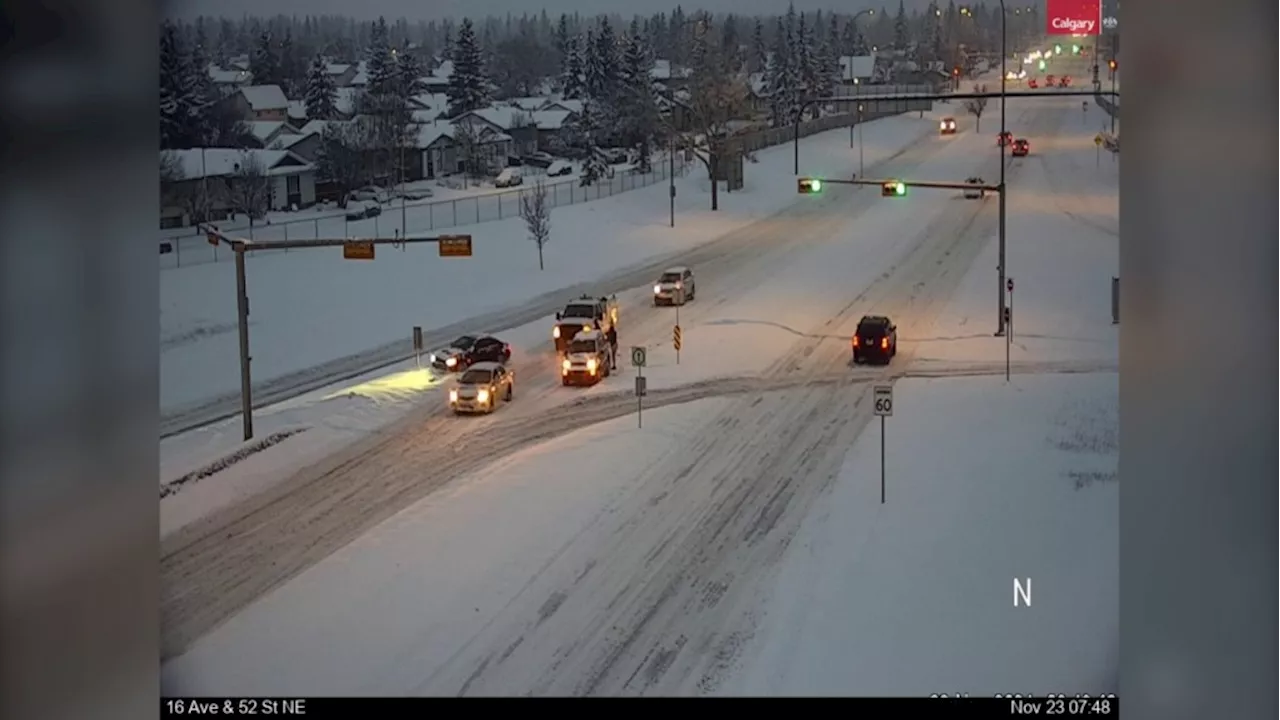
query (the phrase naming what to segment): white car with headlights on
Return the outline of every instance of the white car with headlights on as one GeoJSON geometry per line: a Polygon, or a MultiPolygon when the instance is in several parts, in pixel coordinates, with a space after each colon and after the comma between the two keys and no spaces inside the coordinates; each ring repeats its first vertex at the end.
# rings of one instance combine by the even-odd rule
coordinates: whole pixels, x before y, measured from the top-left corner
{"type": "Polygon", "coordinates": [[[693,272],[687,267],[679,266],[666,269],[654,285],[653,290],[655,306],[664,305],[682,305],[695,298],[696,288],[693,272]]]}
{"type": "Polygon", "coordinates": [[[474,413],[492,413],[499,404],[513,400],[513,372],[500,363],[494,362],[480,362],[472,365],[461,373],[455,386],[449,390],[449,407],[455,414],[474,413]]]}

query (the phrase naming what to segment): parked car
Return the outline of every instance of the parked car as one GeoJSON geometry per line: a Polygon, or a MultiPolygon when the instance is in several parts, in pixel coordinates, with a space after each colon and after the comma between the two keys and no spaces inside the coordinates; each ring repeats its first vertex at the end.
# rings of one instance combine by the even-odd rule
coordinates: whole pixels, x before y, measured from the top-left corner
{"type": "Polygon", "coordinates": [[[385,203],[389,201],[390,197],[389,193],[382,188],[374,186],[365,186],[352,191],[348,196],[348,202],[355,201],[371,201],[381,203],[385,203]]]}
{"type": "Polygon", "coordinates": [[[414,189],[395,189],[390,192],[390,196],[394,199],[398,199],[402,198],[409,201],[415,201],[433,197],[433,191],[429,188],[418,188],[414,189]]]}
{"type": "Polygon", "coordinates": [[[524,155],[521,159],[524,165],[536,167],[545,168],[555,162],[555,158],[546,152],[539,151],[524,155]]]}
{"type": "Polygon", "coordinates": [[[573,172],[573,167],[568,161],[559,160],[551,163],[546,169],[547,176],[560,176],[571,175],[573,172]]]}
{"type": "Polygon", "coordinates": [[[517,168],[509,167],[502,170],[495,179],[494,186],[500,188],[521,185],[523,181],[522,172],[517,168]]]}
{"type": "Polygon", "coordinates": [[[603,150],[606,161],[610,164],[622,164],[628,162],[628,150],[621,148],[608,148],[603,150]]]}
{"type": "Polygon", "coordinates": [[[1012,143],[1014,138],[1012,131],[1004,131],[998,135],[998,146],[1004,147],[1012,143]]]}
{"type": "Polygon", "coordinates": [[[375,202],[363,202],[365,203],[349,204],[346,213],[346,220],[351,221],[357,221],[375,217],[381,215],[381,206],[375,202]]]}

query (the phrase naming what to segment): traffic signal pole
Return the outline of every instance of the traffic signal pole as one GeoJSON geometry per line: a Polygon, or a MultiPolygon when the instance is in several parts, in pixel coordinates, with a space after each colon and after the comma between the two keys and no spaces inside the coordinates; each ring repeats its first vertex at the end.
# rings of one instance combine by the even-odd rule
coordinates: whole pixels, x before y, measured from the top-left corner
{"type": "Polygon", "coordinates": [[[999,218],[998,241],[998,289],[999,299],[996,336],[1001,336],[1005,331],[1005,301],[1006,249],[1006,145],[1004,141],[1006,129],[1007,83],[1007,15],[1004,0],[1000,0],[1001,14],[1001,121],[1001,141],[998,145],[1000,160],[998,211],[999,218]]]}

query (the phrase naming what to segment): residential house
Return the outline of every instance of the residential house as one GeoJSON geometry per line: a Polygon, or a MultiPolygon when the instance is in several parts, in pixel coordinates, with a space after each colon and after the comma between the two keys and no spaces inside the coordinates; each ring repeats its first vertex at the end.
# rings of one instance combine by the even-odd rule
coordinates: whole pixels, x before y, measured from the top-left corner
{"type": "Polygon", "coordinates": [[[760,72],[748,74],[748,99],[750,107],[753,112],[758,114],[771,112],[770,99],[765,80],[764,73],[760,72]]]}
{"type": "Polygon", "coordinates": [[[565,111],[577,114],[582,114],[584,105],[581,99],[549,99],[537,110],[546,111],[565,111]]]}
{"type": "Polygon", "coordinates": [[[247,71],[251,70],[251,62],[249,54],[239,54],[228,59],[227,66],[228,69],[247,71]]]}
{"type": "Polygon", "coordinates": [[[558,145],[563,146],[567,140],[566,135],[579,113],[570,110],[547,109],[536,110],[529,114],[536,132],[535,137],[535,149],[544,150],[558,145]]]}
{"type": "Polygon", "coordinates": [[[251,85],[252,80],[252,73],[246,70],[232,69],[225,69],[211,63],[208,68],[208,73],[212,82],[224,96],[228,96],[243,87],[251,85]]]}
{"type": "Polygon", "coordinates": [[[297,129],[282,121],[250,121],[245,124],[249,134],[255,141],[255,146],[259,148],[268,148],[278,136],[284,133],[296,133],[297,129]]]}
{"type": "Polygon", "coordinates": [[[666,59],[655,59],[653,66],[650,70],[650,78],[662,84],[672,92],[686,87],[692,73],[692,69],[672,65],[671,61],[666,59]]]}
{"type": "Polygon", "coordinates": [[[345,87],[359,88],[363,89],[367,88],[369,81],[366,61],[360,61],[355,68],[357,68],[351,79],[345,87]]]}
{"type": "Polygon", "coordinates": [[[360,95],[365,88],[355,85],[337,88],[334,97],[334,108],[340,119],[349,119],[355,115],[357,102],[360,95]]]}
{"type": "Polygon", "coordinates": [[[230,100],[246,121],[272,121],[287,122],[289,102],[282,89],[277,85],[243,86],[231,96],[230,100]]]}
{"type": "MultiPolygon", "coordinates": [[[[267,197],[267,210],[279,210],[305,207],[315,203],[315,165],[287,150],[211,148],[162,151],[173,159],[180,179],[162,183],[162,195],[167,198],[207,198],[210,218],[221,218],[239,210],[234,200],[237,183],[254,182],[245,176],[245,169],[257,165],[270,188],[267,197]]],[[[188,208],[165,207],[163,217],[174,219],[174,209],[178,210],[177,225],[190,224],[193,219],[188,212],[188,208]]]]}
{"type": "Polygon", "coordinates": [[[335,87],[344,87],[349,86],[356,75],[359,69],[357,65],[352,63],[328,63],[326,66],[326,73],[332,80],[335,87]]]}
{"type": "Polygon", "coordinates": [[[513,108],[488,107],[464,113],[453,119],[452,125],[469,127],[482,147],[483,164],[489,167],[505,167],[508,163],[508,158],[534,152],[537,148],[537,137],[536,126],[529,114],[513,108]]]}
{"type": "Polygon", "coordinates": [[[290,100],[287,112],[288,121],[296,127],[300,127],[308,120],[307,109],[304,101],[298,100],[290,100]]]}
{"type": "Polygon", "coordinates": [[[453,61],[445,59],[428,75],[422,78],[420,82],[427,93],[438,94],[444,93],[448,86],[449,80],[453,71],[453,61]]]}
{"type": "Polygon", "coordinates": [[[450,175],[463,170],[457,150],[457,145],[452,137],[454,129],[450,123],[442,120],[419,124],[415,144],[420,152],[423,177],[430,179],[450,175]]]}
{"type": "Polygon", "coordinates": [[[270,145],[268,149],[287,150],[311,163],[318,163],[322,138],[320,129],[309,132],[302,130],[283,133],[276,136],[270,145]]]}
{"type": "Polygon", "coordinates": [[[416,95],[409,99],[409,106],[414,121],[421,123],[433,122],[443,116],[447,112],[449,101],[447,95],[440,93],[425,93],[416,95]]]}
{"type": "Polygon", "coordinates": [[[891,64],[890,59],[874,53],[866,56],[843,56],[839,58],[840,73],[839,78],[839,84],[845,86],[854,86],[887,82],[889,68],[891,64]]]}
{"type": "Polygon", "coordinates": [[[541,109],[548,101],[548,97],[516,97],[503,100],[497,105],[504,106],[510,106],[526,112],[530,112],[541,109]]]}

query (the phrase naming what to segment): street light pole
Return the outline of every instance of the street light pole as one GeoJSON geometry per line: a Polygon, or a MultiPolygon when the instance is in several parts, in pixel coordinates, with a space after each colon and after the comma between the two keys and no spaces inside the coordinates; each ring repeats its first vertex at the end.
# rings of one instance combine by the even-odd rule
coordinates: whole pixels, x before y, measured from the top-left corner
{"type": "Polygon", "coordinates": [[[1006,225],[1007,188],[1006,183],[1006,115],[1007,97],[1006,93],[1007,73],[1007,21],[1004,0],[1000,0],[1001,14],[1001,123],[999,148],[1000,156],[998,211],[999,215],[998,244],[998,304],[996,336],[1003,336],[1005,332],[1006,225]]]}

